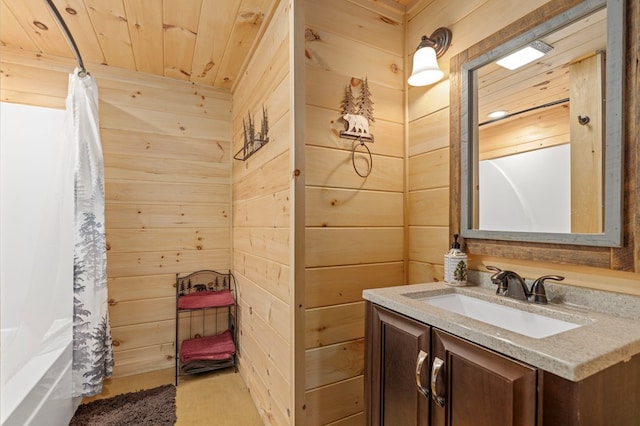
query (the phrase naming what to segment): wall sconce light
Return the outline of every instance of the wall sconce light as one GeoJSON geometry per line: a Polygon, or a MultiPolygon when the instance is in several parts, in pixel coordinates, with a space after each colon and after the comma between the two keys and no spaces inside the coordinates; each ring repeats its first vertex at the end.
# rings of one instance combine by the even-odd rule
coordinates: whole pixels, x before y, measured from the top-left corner
{"type": "Polygon", "coordinates": [[[412,86],[425,86],[437,82],[443,77],[444,73],[439,67],[437,62],[437,58],[443,55],[451,44],[452,32],[447,28],[442,27],[435,30],[430,37],[423,35],[415,53],[413,59],[413,68],[411,76],[408,79],[408,84],[412,86]]]}

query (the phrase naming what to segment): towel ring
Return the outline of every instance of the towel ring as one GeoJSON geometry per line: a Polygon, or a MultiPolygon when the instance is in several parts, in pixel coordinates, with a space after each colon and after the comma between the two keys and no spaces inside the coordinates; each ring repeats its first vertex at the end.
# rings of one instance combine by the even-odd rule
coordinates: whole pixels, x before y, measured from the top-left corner
{"type": "Polygon", "coordinates": [[[360,137],[358,144],[354,143],[352,151],[352,164],[356,173],[361,177],[365,178],[369,176],[372,170],[372,156],[371,152],[364,142],[360,137]],[[355,163],[355,154],[358,146],[363,146],[365,149],[369,157],[369,166],[367,172],[364,174],[359,171],[355,163]]]}

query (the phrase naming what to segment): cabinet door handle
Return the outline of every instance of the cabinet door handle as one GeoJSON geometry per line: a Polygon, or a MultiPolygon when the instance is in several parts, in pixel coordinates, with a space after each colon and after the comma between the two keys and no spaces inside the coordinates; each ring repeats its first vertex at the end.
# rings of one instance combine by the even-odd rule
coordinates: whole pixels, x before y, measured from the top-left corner
{"type": "Polygon", "coordinates": [[[417,389],[427,398],[429,398],[429,389],[422,386],[422,372],[423,366],[428,357],[428,353],[427,353],[420,349],[416,362],[416,381],[417,389]]]}
{"type": "Polygon", "coordinates": [[[440,407],[444,407],[445,403],[445,397],[438,394],[438,384],[440,377],[440,373],[445,362],[436,356],[432,364],[431,379],[431,392],[432,398],[440,407]]]}

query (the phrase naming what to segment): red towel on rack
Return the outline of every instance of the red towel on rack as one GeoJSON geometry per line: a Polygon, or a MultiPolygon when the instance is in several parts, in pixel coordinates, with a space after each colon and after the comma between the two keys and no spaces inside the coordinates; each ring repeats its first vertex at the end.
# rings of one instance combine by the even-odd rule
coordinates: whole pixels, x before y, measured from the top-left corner
{"type": "Polygon", "coordinates": [[[235,347],[230,330],[224,332],[215,336],[210,336],[192,339],[183,341],[180,352],[180,360],[184,363],[196,360],[221,360],[231,358],[235,353],[235,347]]]}
{"type": "Polygon", "coordinates": [[[178,309],[194,309],[214,307],[232,306],[235,302],[233,296],[229,290],[221,290],[219,291],[209,291],[195,292],[184,296],[180,296],[178,300],[178,309]]]}

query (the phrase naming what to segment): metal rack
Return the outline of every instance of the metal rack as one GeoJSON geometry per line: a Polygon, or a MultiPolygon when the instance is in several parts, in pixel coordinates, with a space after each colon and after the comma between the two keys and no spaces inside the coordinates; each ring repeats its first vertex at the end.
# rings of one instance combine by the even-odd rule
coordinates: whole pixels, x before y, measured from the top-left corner
{"type": "Polygon", "coordinates": [[[231,272],[223,273],[212,270],[201,270],[182,276],[176,273],[176,299],[175,360],[175,382],[177,386],[179,376],[232,367],[237,371],[237,304],[235,280],[231,272]],[[226,322],[221,328],[218,323],[218,309],[227,309],[226,322]],[[189,331],[188,337],[181,336],[181,325],[184,321],[188,321],[189,331]],[[198,347],[198,356],[186,358],[190,350],[198,347]]]}

